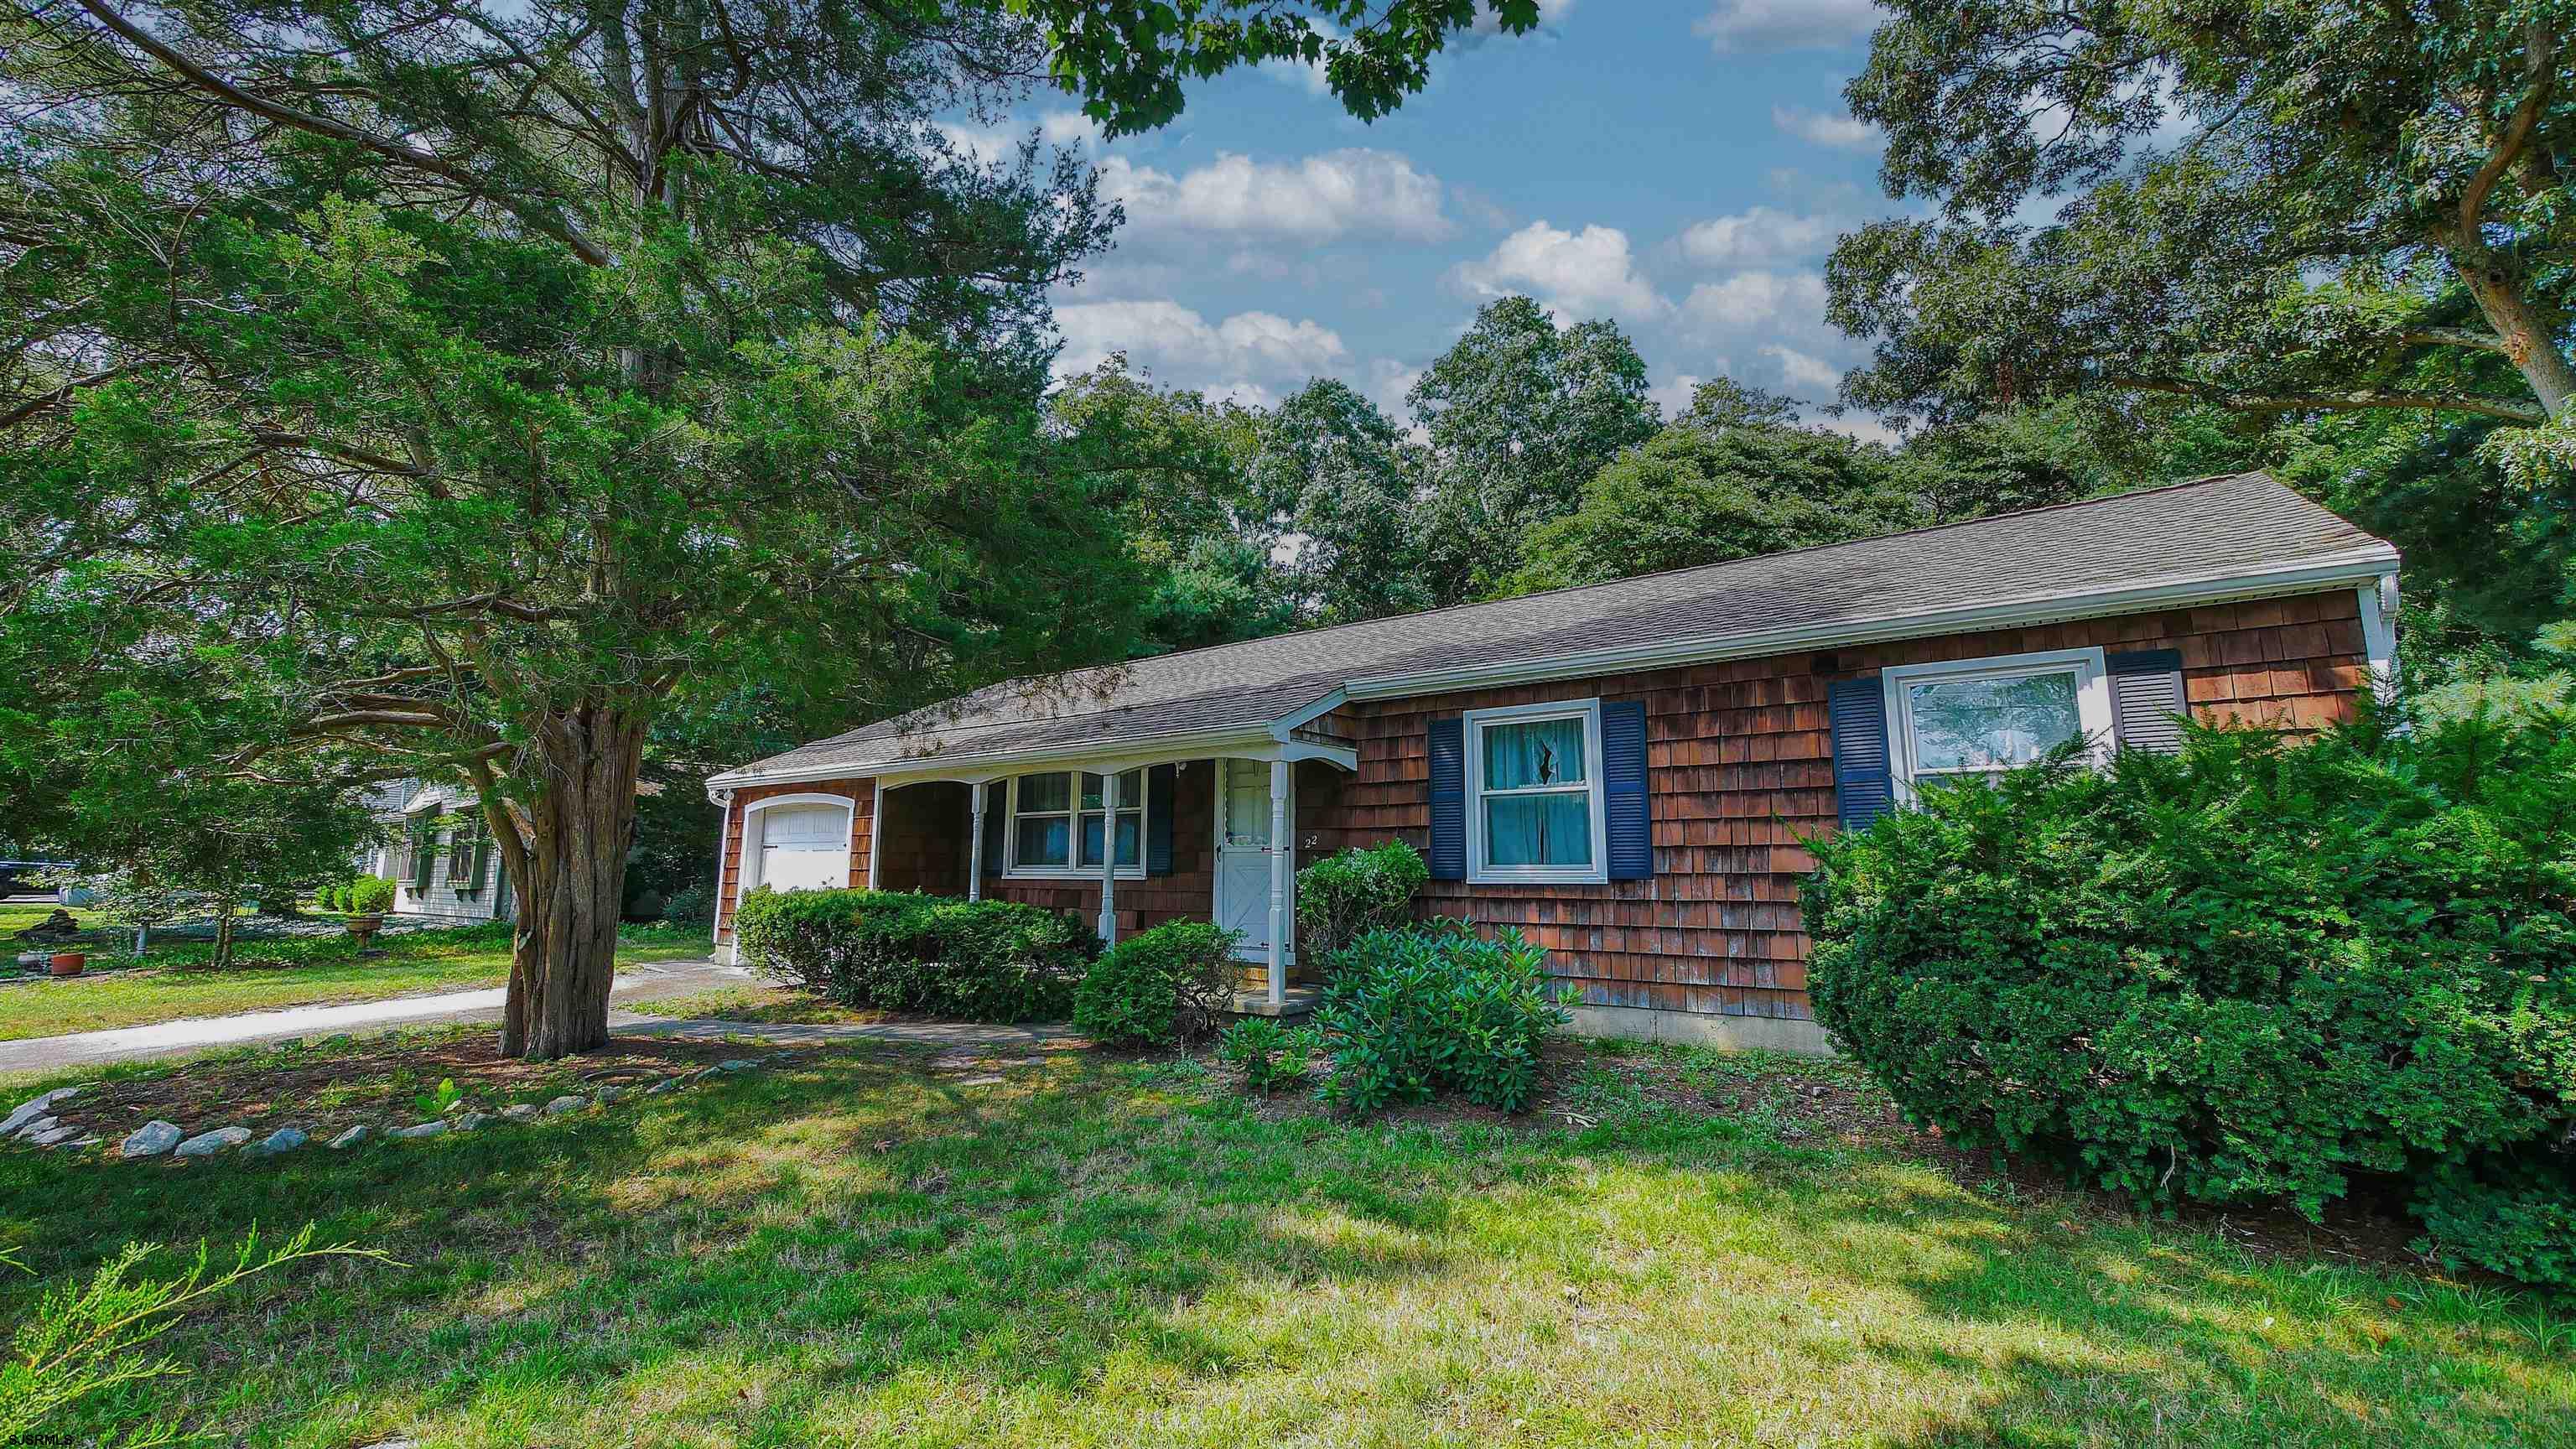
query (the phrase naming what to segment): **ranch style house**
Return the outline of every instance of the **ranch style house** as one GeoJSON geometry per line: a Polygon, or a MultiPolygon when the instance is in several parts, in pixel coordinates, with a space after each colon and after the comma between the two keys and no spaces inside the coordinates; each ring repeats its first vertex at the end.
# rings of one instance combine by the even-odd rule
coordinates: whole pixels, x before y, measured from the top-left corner
{"type": "Polygon", "coordinates": [[[2248,472],[1926,530],[1220,646],[995,686],[714,775],[708,789],[724,813],[715,940],[729,954],[735,906],[748,889],[859,886],[1018,900],[1086,916],[1108,940],[1178,917],[1235,929],[1275,1011],[1300,978],[1293,927],[1296,866],[1343,848],[1401,837],[1423,850],[1432,870],[1419,910],[1519,930],[1549,952],[1581,1031],[1812,1051],[1827,1048],[1809,1007],[1797,889],[1814,838],[1904,806],[1920,789],[2025,762],[2054,747],[2172,749],[2181,715],[2307,733],[2343,719],[2393,672],[2399,551],[2261,474],[2248,472]]]}

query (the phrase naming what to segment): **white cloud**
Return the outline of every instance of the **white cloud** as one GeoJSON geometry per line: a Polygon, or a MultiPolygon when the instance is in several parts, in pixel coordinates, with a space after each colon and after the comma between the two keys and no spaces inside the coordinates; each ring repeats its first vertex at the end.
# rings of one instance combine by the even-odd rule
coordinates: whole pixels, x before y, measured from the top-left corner
{"type": "Polygon", "coordinates": [[[1781,344],[1766,344],[1761,352],[1779,363],[1782,375],[1791,386],[1823,390],[1829,392],[1839,389],[1842,370],[1827,362],[1808,353],[1781,344]]]}
{"type": "Polygon", "coordinates": [[[1844,226],[1838,218],[1818,215],[1799,215],[1758,204],[1744,212],[1699,222],[1687,227],[1678,238],[1679,249],[1688,260],[1713,268],[1742,267],[1810,259],[1827,251],[1844,226]]]}
{"type": "Polygon", "coordinates": [[[1741,333],[1788,324],[1804,327],[1820,326],[1826,298],[1822,277],[1817,273],[1751,270],[1694,287],[1680,308],[1686,322],[1704,334],[1741,333]]]}
{"type": "Polygon", "coordinates": [[[1183,232],[1288,238],[1308,242],[1330,241],[1353,234],[1431,241],[1448,236],[1452,226],[1444,212],[1442,183],[1397,153],[1355,147],[1279,163],[1262,163],[1240,154],[1222,152],[1213,163],[1177,175],[1111,154],[1101,165],[1102,190],[1124,203],[1131,235],[1183,232]]]}
{"type": "MultiPolygon", "coordinates": [[[[1670,382],[1649,387],[1649,396],[1667,419],[1677,418],[1686,412],[1696,389],[1709,379],[1695,374],[1677,374],[1670,382]]],[[[1727,371],[1727,364],[1724,358],[1714,359],[1714,366],[1721,374],[1727,371]]]]}
{"type": "Polygon", "coordinates": [[[1843,149],[1863,149],[1878,145],[1881,136],[1876,127],[1849,115],[1823,112],[1800,106],[1775,105],[1771,108],[1775,127],[1786,133],[1812,144],[1843,149]]]}
{"type": "Polygon", "coordinates": [[[1061,146],[1096,145],[1102,140],[1102,124],[1076,110],[1058,110],[1042,114],[1038,123],[1043,139],[1048,143],[1061,146]]]}
{"type": "Polygon", "coordinates": [[[1814,426],[1850,437],[1860,442],[1895,447],[1903,441],[1903,435],[1873,414],[1847,412],[1839,416],[1818,417],[1812,421],[1814,426]]]}
{"type": "Polygon", "coordinates": [[[1059,375],[1087,370],[1119,352],[1166,384],[1206,389],[1243,398],[1274,396],[1280,387],[1297,385],[1313,374],[1335,370],[1347,361],[1347,350],[1337,333],[1309,319],[1291,319],[1263,311],[1240,312],[1211,325],[1199,312],[1169,299],[1058,303],[1053,314],[1066,343],[1055,364],[1059,375]]]}
{"type": "Polygon", "coordinates": [[[1506,237],[1487,257],[1458,264],[1450,273],[1452,283],[1469,296],[1486,299],[1527,292],[1565,319],[1624,315],[1632,320],[1661,314],[1668,306],[1635,265],[1626,233],[1616,228],[1589,224],[1578,233],[1555,228],[1541,219],[1506,237]]]}
{"type": "Polygon", "coordinates": [[[1718,53],[1762,53],[1796,49],[1840,47],[1865,39],[1883,18],[1873,0],[1721,0],[1694,25],[1694,33],[1707,39],[1718,53]]]}

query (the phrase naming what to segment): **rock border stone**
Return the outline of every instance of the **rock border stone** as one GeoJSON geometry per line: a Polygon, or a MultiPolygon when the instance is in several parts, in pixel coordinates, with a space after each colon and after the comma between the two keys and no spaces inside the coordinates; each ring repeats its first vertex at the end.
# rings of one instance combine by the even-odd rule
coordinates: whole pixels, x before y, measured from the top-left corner
{"type": "MultiPolygon", "coordinates": [[[[381,1129],[366,1123],[353,1124],[333,1136],[326,1145],[332,1151],[343,1151],[381,1141],[430,1138],[475,1131],[491,1124],[528,1125],[549,1117],[606,1109],[650,1096],[665,1096],[722,1076],[754,1071],[771,1059],[734,1058],[662,1076],[645,1086],[603,1086],[586,1095],[560,1095],[543,1104],[515,1102],[490,1113],[470,1110],[401,1127],[381,1129]]],[[[107,1155],[117,1160],[165,1157],[198,1160],[227,1155],[247,1160],[285,1155],[314,1142],[306,1128],[284,1124],[254,1142],[252,1129],[238,1125],[218,1126],[191,1134],[177,1124],[153,1118],[116,1142],[107,1155]]],[[[50,1108],[77,1097],[84,1089],[78,1085],[51,1090],[23,1103],[0,1121],[0,1140],[23,1141],[46,1149],[98,1147],[103,1139],[50,1108]]]]}

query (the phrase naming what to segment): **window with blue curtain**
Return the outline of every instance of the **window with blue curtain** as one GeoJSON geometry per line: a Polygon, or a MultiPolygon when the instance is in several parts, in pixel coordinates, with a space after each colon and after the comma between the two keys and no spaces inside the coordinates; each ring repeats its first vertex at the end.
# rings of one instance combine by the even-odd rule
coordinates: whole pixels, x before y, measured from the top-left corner
{"type": "Polygon", "coordinates": [[[1474,814],[1481,840],[1480,863],[1486,873],[1588,874],[1596,868],[1596,827],[1601,806],[1591,764],[1596,716],[1588,704],[1576,711],[1530,718],[1502,717],[1474,721],[1475,737],[1470,746],[1478,767],[1474,814]]]}

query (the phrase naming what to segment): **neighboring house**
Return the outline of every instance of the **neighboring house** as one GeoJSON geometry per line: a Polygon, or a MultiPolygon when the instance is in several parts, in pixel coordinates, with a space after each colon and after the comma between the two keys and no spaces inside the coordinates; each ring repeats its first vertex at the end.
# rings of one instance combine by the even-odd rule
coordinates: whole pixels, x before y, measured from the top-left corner
{"type": "Polygon", "coordinates": [[[1824,1044],[1809,1007],[1797,889],[1814,835],[1867,822],[1935,781],[1975,777],[2080,736],[2095,747],[2171,748],[2179,712],[2303,733],[2349,717],[2362,690],[2391,676],[2398,551],[2257,473],[2228,476],[1999,518],[1158,657],[1050,680],[1007,683],[712,777],[709,794],[725,808],[716,939],[729,952],[734,905],[751,886],[863,885],[1016,899],[1090,915],[1109,938],[1178,917],[1239,928],[1278,1000],[1293,968],[1293,869],[1320,854],[1398,836],[1424,849],[1433,871],[1422,910],[1519,930],[1550,951],[1582,1030],[1813,1050],[1824,1044]]]}
{"type": "Polygon", "coordinates": [[[397,886],[393,914],[466,922],[509,918],[514,902],[495,846],[470,790],[401,779],[379,787],[368,804],[387,834],[385,840],[369,850],[358,866],[363,872],[392,880],[397,886]]]}

